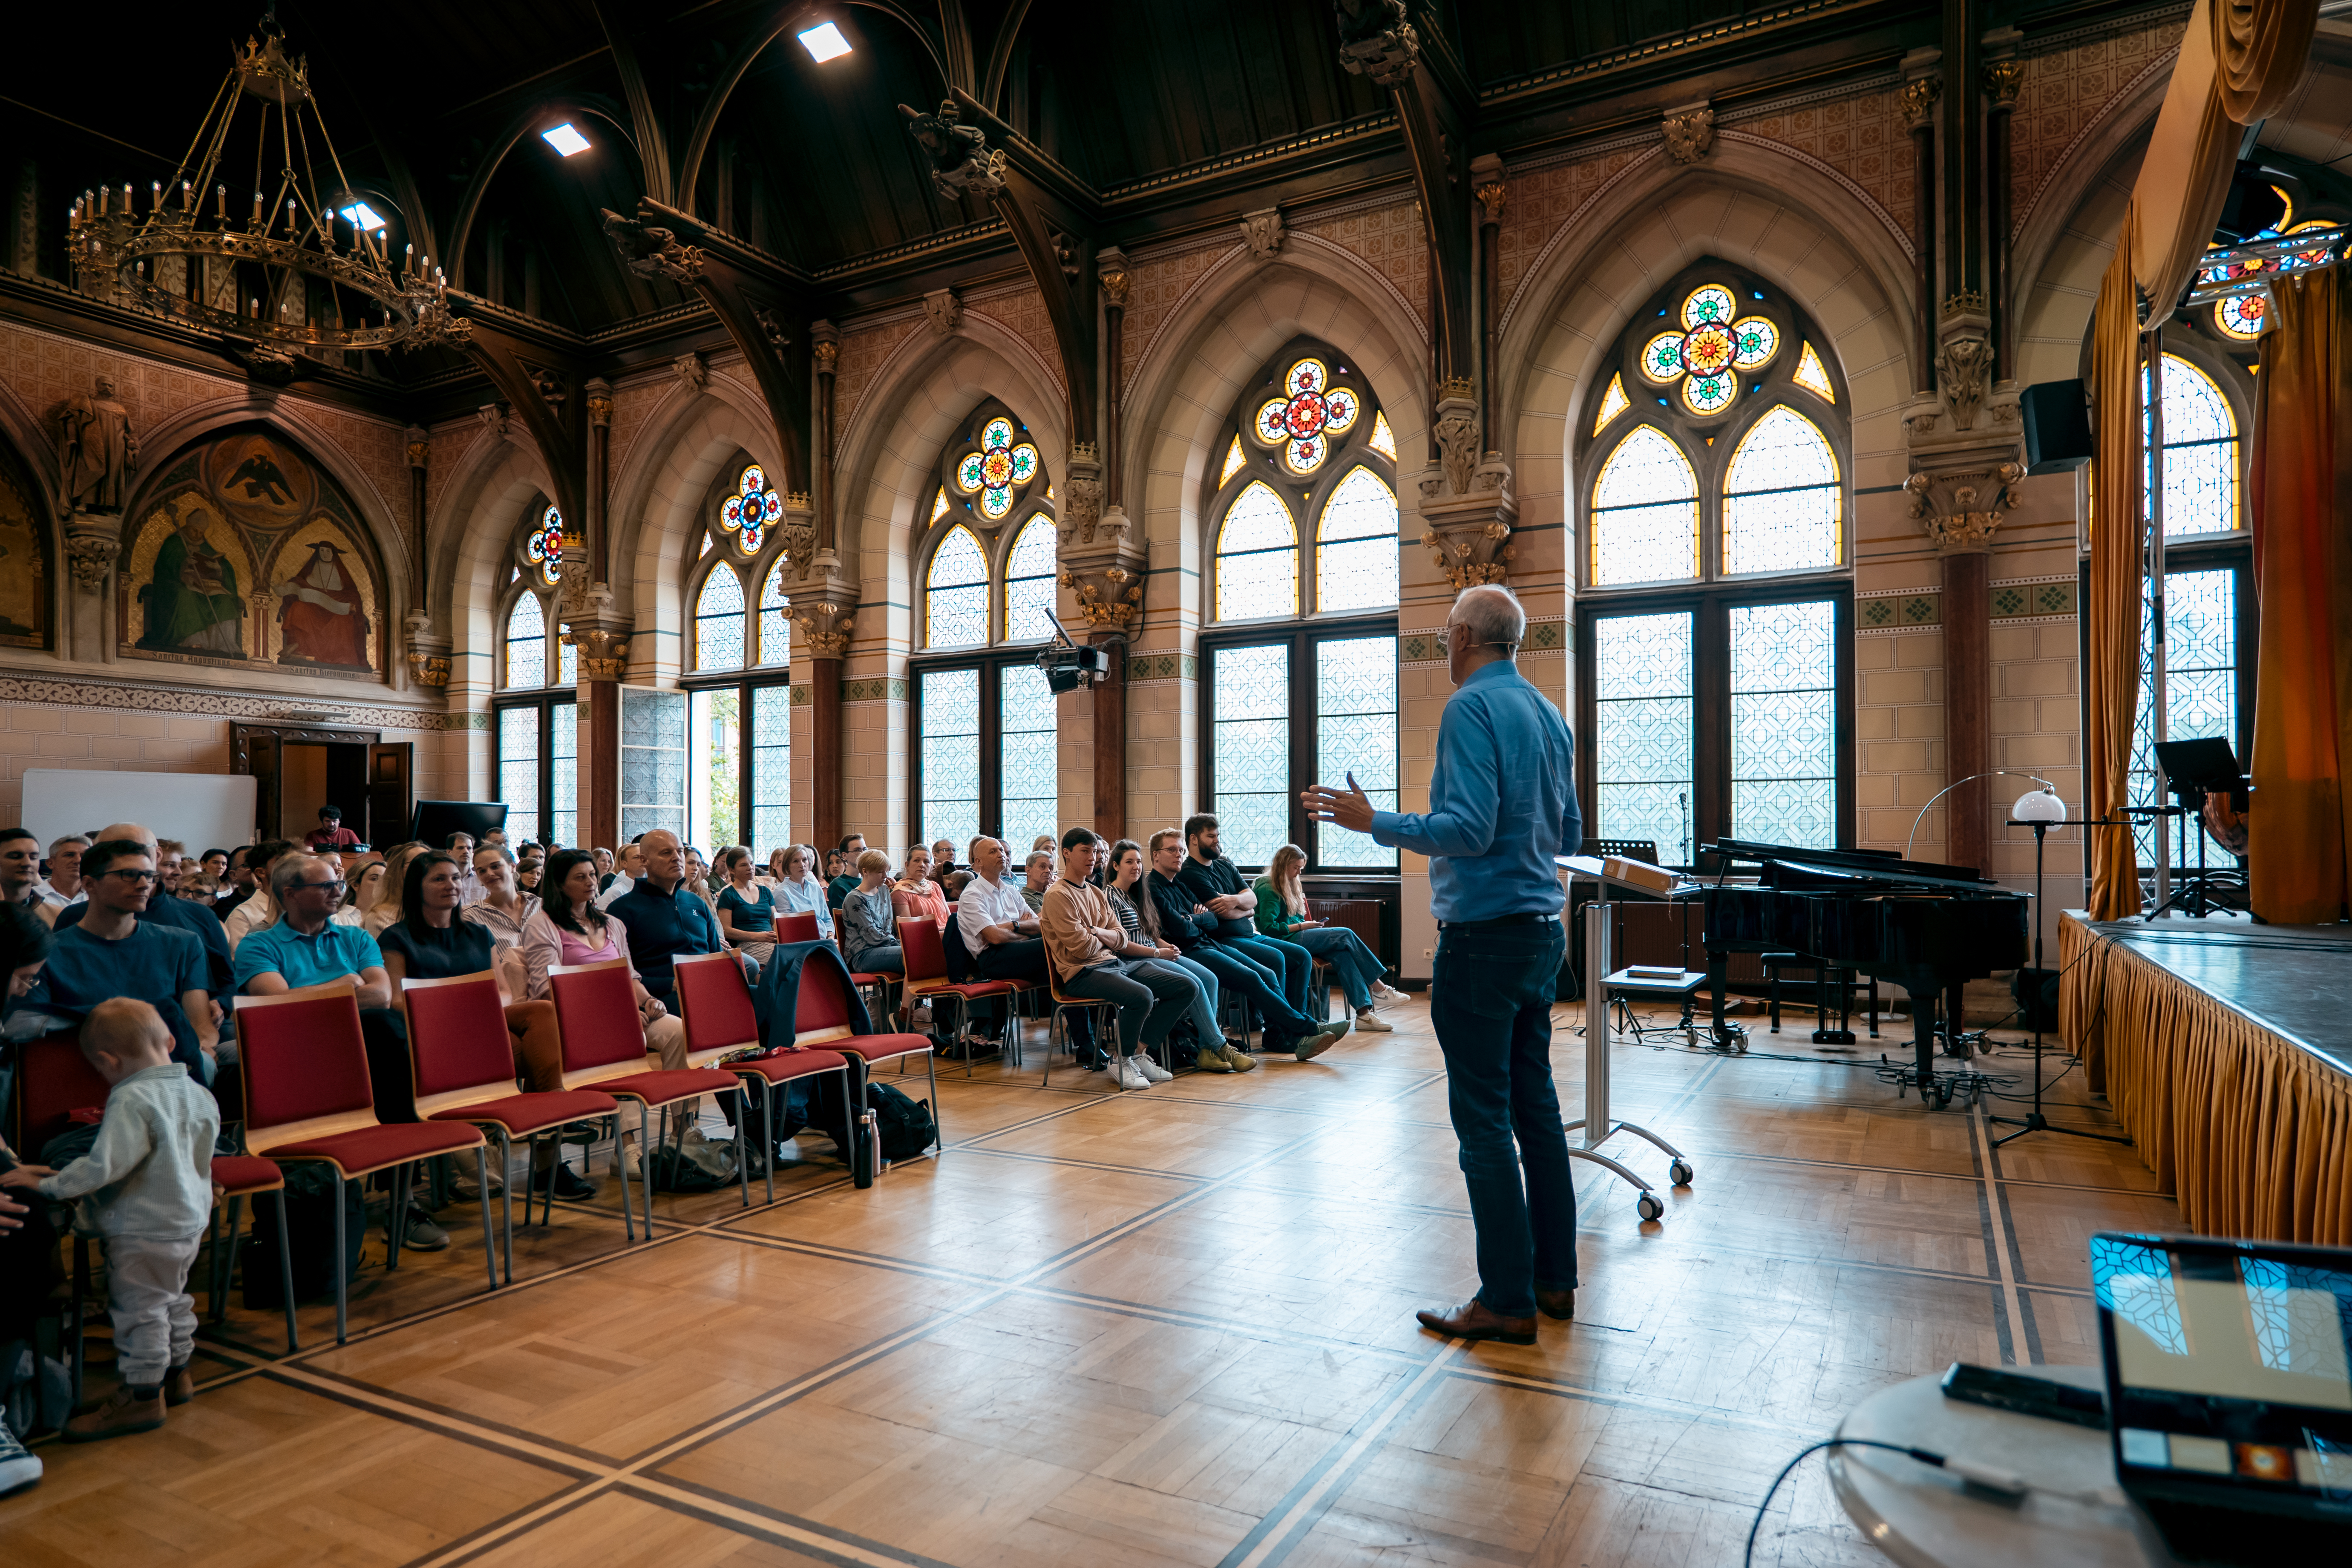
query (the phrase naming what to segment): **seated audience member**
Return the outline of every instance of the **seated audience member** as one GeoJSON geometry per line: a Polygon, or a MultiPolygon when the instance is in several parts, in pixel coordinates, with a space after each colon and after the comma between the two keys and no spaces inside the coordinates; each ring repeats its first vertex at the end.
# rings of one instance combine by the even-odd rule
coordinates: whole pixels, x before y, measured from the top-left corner
{"type": "MultiPolygon", "coordinates": [[[[972,972],[978,979],[1045,983],[1045,952],[1038,917],[1024,900],[1019,885],[1001,880],[1005,871],[1005,850],[1002,841],[984,837],[972,839],[969,851],[972,873],[957,901],[957,931],[972,958],[972,972]]],[[[1003,1022],[992,1016],[980,1031],[987,1038],[999,1037],[1003,1022]]]]}
{"type": "Polygon", "coordinates": [[[1147,852],[1153,867],[1145,882],[1156,910],[1161,935],[1214,974],[1223,987],[1240,991],[1255,1005],[1263,1019],[1265,1042],[1269,1049],[1289,1049],[1301,1061],[1320,1054],[1346,1034],[1348,1025],[1324,1026],[1314,1021],[1289,1001],[1280,977],[1235,950],[1212,939],[1221,917],[1196,900],[1192,890],[1178,882],[1186,858],[1182,834],[1170,827],[1152,834],[1147,852]]]}
{"type": "Polygon", "coordinates": [[[1305,1012],[1313,972],[1313,956],[1298,944],[1259,934],[1254,921],[1256,901],[1234,863],[1221,853],[1221,826],[1214,816],[1202,812],[1187,819],[1183,828],[1187,858],[1177,877],[1200,906],[1217,918],[1213,938],[1219,947],[1245,958],[1276,975],[1293,1008],[1305,1012]]]}
{"type": "Polygon", "coordinates": [[[511,986],[513,995],[520,997],[525,988],[520,973],[520,943],[525,925],[541,906],[539,898],[520,887],[519,869],[505,849],[487,843],[476,851],[474,870],[484,895],[478,902],[462,907],[462,917],[488,930],[496,955],[503,962],[510,952],[517,969],[511,986]]]}
{"type": "Polygon", "coordinates": [[[183,874],[177,897],[211,917],[215,927],[219,927],[220,921],[214,909],[222,890],[219,880],[209,873],[191,869],[183,874]]]}
{"type": "MultiPolygon", "coordinates": [[[[534,1000],[551,996],[549,969],[618,959],[633,963],[629,932],[622,919],[596,905],[594,863],[586,851],[563,850],[550,858],[541,910],[526,923],[522,941],[528,995],[534,1000]]],[[[632,985],[650,1052],[657,1056],[663,1068],[682,1068],[686,1062],[686,1045],[682,1024],[647,990],[639,975],[632,985]]]]}
{"type": "Polygon", "coordinates": [[[428,851],[421,844],[408,843],[394,847],[385,858],[383,878],[376,883],[373,894],[363,905],[358,927],[372,936],[379,935],[384,928],[401,917],[401,900],[407,867],[418,856],[428,851]]]}
{"type": "Polygon", "coordinates": [[[187,864],[184,843],[171,839],[157,839],[156,844],[156,858],[160,890],[166,895],[175,894],[183,873],[187,864]]]}
{"type": "Polygon", "coordinates": [[[0,903],[35,910],[43,907],[39,895],[41,853],[38,841],[27,828],[13,827],[0,830],[0,903]]]}
{"type": "Polygon", "coordinates": [[[79,863],[83,853],[92,843],[87,836],[70,835],[53,841],[49,847],[47,876],[36,887],[40,903],[48,910],[53,921],[55,912],[86,896],[86,890],[82,888],[79,863]]]}
{"type": "Polygon", "coordinates": [[[1253,921],[1262,935],[1296,943],[1331,965],[1354,1014],[1358,1032],[1391,1032],[1391,1026],[1376,1016],[1375,1005],[1394,1005],[1406,998],[1384,984],[1385,965],[1354,931],[1308,918],[1301,878],[1306,853],[1297,845],[1284,845],[1273,855],[1265,873],[1250,889],[1256,900],[1253,921]]]}
{"type": "Polygon", "coordinates": [[[842,941],[851,970],[861,973],[904,973],[905,963],[897,929],[893,896],[886,882],[889,868],[887,854],[869,848],[857,857],[860,883],[845,897],[841,910],[842,941]]]}
{"type": "Polygon", "coordinates": [[[891,894],[894,914],[898,916],[929,918],[944,932],[950,918],[949,906],[940,883],[930,877],[931,853],[919,844],[911,847],[898,880],[892,886],[891,894]]]}
{"type": "Polygon", "coordinates": [[[1061,872],[1048,889],[1041,920],[1041,935],[1064,994],[1110,1001],[1118,1007],[1118,1047],[1110,1067],[1120,1089],[1143,1089],[1173,1076],[1146,1055],[1149,1047],[1162,1046],[1171,1028],[1199,1001],[1198,988],[1187,975],[1156,963],[1130,962],[1158,958],[1158,945],[1138,942],[1126,931],[1104,891],[1091,881],[1097,852],[1095,837],[1086,828],[1073,827],[1065,834],[1061,872]]]}
{"type": "Polygon", "coordinates": [[[1039,849],[1029,853],[1024,865],[1025,877],[1020,891],[1024,903],[1033,912],[1041,913],[1045,894],[1054,879],[1054,855],[1050,850],[1039,849]]]}
{"type": "Polygon", "coordinates": [[[214,911],[225,921],[237,906],[251,897],[255,889],[253,876],[247,863],[251,851],[248,847],[237,847],[228,852],[220,878],[224,889],[214,911]]]}
{"type": "Polygon", "coordinates": [[[217,880],[225,879],[227,874],[229,851],[220,848],[208,848],[199,858],[199,868],[217,880]]]}
{"type": "Polygon", "coordinates": [[[791,845],[783,849],[783,875],[772,890],[776,914],[814,913],[821,937],[828,941],[833,939],[834,924],[825,885],[811,874],[815,854],[809,846],[791,845]]]}
{"type": "Polygon", "coordinates": [[[1208,1071],[1251,1071],[1257,1065],[1246,1051],[1224,1037],[1220,1012],[1221,986],[1214,972],[1181,952],[1160,931],[1157,908],[1142,880],[1146,873],[1143,847],[1124,838],[1109,847],[1110,874],[1104,893],[1130,940],[1153,948],[1156,963],[1190,977],[1199,994],[1193,1015],[1197,1042],[1196,1065],[1208,1071]]]}
{"type": "MultiPolygon", "coordinates": [[[[728,944],[709,905],[685,888],[683,847],[674,834],[657,828],[642,837],[645,870],[629,893],[607,904],[609,912],[621,918],[630,933],[632,963],[646,989],[667,1005],[674,1003],[673,961],[677,957],[728,952],[728,944]]],[[[748,973],[756,975],[758,963],[746,958],[748,973]]]]}
{"type": "Polygon", "coordinates": [[[684,882],[688,890],[711,908],[715,917],[717,890],[710,883],[709,864],[698,848],[688,845],[684,849],[684,882]]]}
{"type": "Polygon", "coordinates": [[[837,849],[828,852],[825,858],[825,872],[827,882],[827,900],[830,908],[836,911],[848,890],[856,886],[858,879],[855,870],[856,858],[866,847],[862,836],[854,834],[846,837],[837,849]]]}
{"type": "Polygon", "coordinates": [[[756,879],[762,885],[772,887],[781,880],[783,875],[782,861],[785,848],[779,847],[772,850],[764,868],[756,879]]]}
{"type": "Polygon", "coordinates": [[[954,859],[955,846],[952,840],[942,838],[934,842],[931,847],[931,877],[944,886],[947,878],[959,868],[954,859]]]}
{"type": "Polygon", "coordinates": [[[362,841],[358,835],[342,824],[342,814],[340,806],[331,804],[320,807],[318,814],[318,825],[304,837],[303,846],[314,852],[355,848],[362,841]]]}
{"type": "Polygon", "coordinates": [[[605,881],[598,898],[600,906],[609,909],[613,902],[631,891],[645,870],[643,838],[641,835],[622,847],[617,858],[615,874],[605,881]]]}
{"type": "Polygon", "coordinates": [[[217,1038],[206,950],[194,932],[146,916],[156,888],[152,858],[143,839],[109,838],[89,847],[81,861],[90,899],[74,922],[60,924],[47,968],[26,1000],[33,1008],[79,1020],[110,998],[127,997],[152,1005],[165,1021],[172,1037],[170,1055],[208,1086],[215,1076],[217,1038]]]}
{"type": "Polygon", "coordinates": [[[539,852],[526,852],[516,864],[515,881],[519,889],[536,895],[544,865],[544,855],[539,852]]]}
{"type": "Polygon", "coordinates": [[[298,851],[279,855],[271,865],[269,895],[280,912],[278,920],[247,934],[236,950],[236,982],[240,994],[271,995],[348,979],[353,983],[380,1121],[415,1121],[413,1081],[402,1017],[392,1007],[391,989],[379,944],[363,928],[335,924],[331,918],[344,891],[341,882],[320,858],[298,851]]]}
{"type": "MultiPolygon", "coordinates": [[[[279,912],[275,900],[272,870],[276,863],[289,853],[299,853],[290,840],[272,839],[252,847],[246,861],[255,879],[254,891],[226,915],[224,924],[230,949],[234,952],[247,935],[277,921],[279,912]]],[[[339,872],[333,876],[339,896],[343,889],[339,872]]]]}
{"type": "Polygon", "coordinates": [[[738,846],[719,850],[717,863],[722,883],[712,903],[719,931],[728,942],[760,964],[765,965],[775,946],[774,923],[776,906],[772,887],[758,885],[753,876],[753,862],[749,848],[738,846]]]}
{"type": "MultiPolygon", "coordinates": [[[[222,999],[234,993],[232,953],[222,923],[206,910],[163,894],[159,888],[146,899],[137,917],[142,922],[158,924],[184,931],[195,937],[205,952],[206,991],[214,1000],[213,1009],[216,1026],[223,1017],[222,999]]],[[[116,823],[100,831],[99,841],[127,840],[149,847],[150,857],[161,861],[153,834],[142,824],[116,823]]],[[[89,904],[78,904],[56,912],[56,924],[62,929],[83,920],[89,904]]],[[[222,1059],[235,1060],[233,1053],[222,1059]]]]}
{"type": "Polygon", "coordinates": [[[355,877],[346,876],[346,892],[342,903],[331,918],[337,924],[358,925],[383,893],[386,872],[385,863],[380,859],[368,863],[355,877]]]}
{"type": "Polygon", "coordinates": [[[971,881],[974,874],[969,868],[959,868],[949,874],[940,885],[944,900],[951,913],[957,909],[962,893],[971,881]]]}
{"type": "Polygon", "coordinates": [[[462,831],[448,835],[442,848],[459,868],[459,883],[463,902],[469,904],[478,900],[480,889],[473,872],[473,859],[477,847],[474,837],[462,831]]]}
{"type": "MultiPolygon", "coordinates": [[[[475,915],[488,900],[460,908],[457,867],[450,855],[426,850],[409,860],[402,889],[402,917],[385,928],[379,942],[395,1009],[407,1017],[402,981],[448,978],[488,972],[497,976],[516,1067],[531,1091],[559,1091],[563,1086],[561,1038],[552,1003],[524,998],[527,977],[519,952],[511,963],[500,963],[499,943],[493,926],[475,915]]],[[[501,887],[508,887],[504,850],[487,845],[477,856],[501,887]]],[[[579,1195],[585,1184],[576,1177],[557,1176],[557,1192],[579,1195]]],[[[551,1148],[542,1148],[535,1169],[543,1177],[555,1163],[551,1148]]]]}
{"type": "MultiPolygon", "coordinates": [[[[34,1340],[40,1321],[56,1314],[54,1297],[64,1286],[64,1275],[58,1266],[60,1250],[47,1204],[24,1201],[0,1187],[0,1342],[34,1340]]],[[[0,901],[0,1011],[11,1008],[37,980],[52,948],[50,930],[22,904],[0,901]]],[[[26,1449],[11,1429],[5,1410],[11,1401],[0,1401],[0,1498],[37,1482],[44,1468],[41,1459],[26,1449]]],[[[21,1388],[37,1373],[28,1368],[26,1381],[14,1381],[16,1369],[0,1368],[0,1389],[21,1388]]],[[[16,1158],[0,1137],[0,1152],[16,1158]]]]}
{"type": "Polygon", "coordinates": [[[598,879],[599,891],[610,884],[616,872],[615,858],[610,848],[597,847],[592,851],[598,879]]]}

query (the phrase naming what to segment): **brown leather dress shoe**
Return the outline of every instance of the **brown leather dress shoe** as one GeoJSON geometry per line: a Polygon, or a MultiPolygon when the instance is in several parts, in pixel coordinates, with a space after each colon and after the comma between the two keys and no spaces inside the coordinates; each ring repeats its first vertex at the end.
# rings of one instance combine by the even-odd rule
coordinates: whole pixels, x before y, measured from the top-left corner
{"type": "Polygon", "coordinates": [[[169,1406],[175,1407],[184,1405],[192,1401],[196,1394],[190,1365],[184,1363],[168,1370],[163,1387],[164,1402],[169,1406]]]}
{"type": "Polygon", "coordinates": [[[157,1429],[164,1424],[165,1407],[160,1388],[142,1399],[127,1385],[118,1386],[105,1401],[86,1413],[70,1418],[62,1428],[63,1440],[69,1444],[84,1443],[157,1429]]]}
{"type": "Polygon", "coordinates": [[[1416,1319],[1423,1328],[1454,1338],[1472,1341],[1492,1340],[1509,1344],[1532,1345],[1537,1342],[1538,1321],[1534,1318],[1509,1318],[1495,1313],[1475,1298],[1449,1313],[1428,1310],[1416,1311],[1416,1319]]]}
{"type": "Polygon", "coordinates": [[[1558,1320],[1572,1320],[1574,1315],[1574,1288],[1553,1290],[1538,1288],[1536,1292],[1537,1304],[1543,1315],[1558,1320]]]}

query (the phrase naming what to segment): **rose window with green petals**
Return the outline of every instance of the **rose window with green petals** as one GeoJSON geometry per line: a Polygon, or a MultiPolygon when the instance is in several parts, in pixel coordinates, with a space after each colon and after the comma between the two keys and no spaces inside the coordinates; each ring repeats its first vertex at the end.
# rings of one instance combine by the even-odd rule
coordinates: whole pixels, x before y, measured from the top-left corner
{"type": "Polygon", "coordinates": [[[1360,412],[1360,400],[1350,388],[1331,386],[1328,367],[1319,359],[1309,357],[1294,362],[1284,378],[1284,395],[1263,403],[1252,421],[1252,435],[1260,445],[1281,449],[1284,465],[1291,473],[1303,476],[1316,471],[1329,454],[1329,437],[1352,428],[1360,412]]]}
{"type": "Polygon", "coordinates": [[[1686,296],[1681,308],[1681,329],[1656,333],[1643,345],[1640,363],[1644,377],[1662,386],[1679,385],[1679,396],[1690,413],[1707,416],[1727,410],[1738,394],[1738,373],[1760,369],[1773,361],[1780,345],[1780,333],[1771,321],[1762,315],[1736,316],[1737,298],[1727,286],[1706,283],[1686,296]]]}
{"type": "Polygon", "coordinates": [[[524,553],[535,569],[541,583],[551,588],[559,585],[563,539],[562,516],[557,508],[550,504],[524,542],[524,553]]]}
{"type": "Polygon", "coordinates": [[[756,554],[763,541],[765,529],[780,519],[783,508],[781,495],[769,482],[761,468],[756,464],[748,466],[740,474],[738,490],[724,500],[719,512],[719,525],[724,533],[733,536],[745,554],[756,554]]]}
{"type": "Polygon", "coordinates": [[[1039,454],[1033,444],[1015,441],[1016,430],[1011,420],[1002,417],[991,419],[981,433],[979,449],[963,456],[953,472],[956,484],[965,495],[977,495],[979,510],[989,520],[1002,519],[1013,507],[1017,490],[1026,486],[1039,470],[1039,454]]]}

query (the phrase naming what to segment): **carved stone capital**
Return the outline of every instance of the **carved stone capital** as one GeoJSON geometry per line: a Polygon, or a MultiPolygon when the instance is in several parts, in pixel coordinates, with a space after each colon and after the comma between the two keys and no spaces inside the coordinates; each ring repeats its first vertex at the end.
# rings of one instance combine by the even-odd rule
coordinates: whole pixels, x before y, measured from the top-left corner
{"type": "Polygon", "coordinates": [[[795,587],[787,595],[787,616],[798,629],[810,657],[836,660],[846,657],[854,634],[854,609],[858,600],[857,589],[841,577],[837,563],[827,552],[823,568],[814,574],[808,587],[795,587]]]}
{"type": "Polygon", "coordinates": [[[1238,222],[1243,239],[1254,257],[1261,260],[1271,258],[1277,254],[1286,234],[1278,208],[1271,207],[1244,214],[1238,222]]]}
{"type": "Polygon", "coordinates": [[[1979,329],[1950,331],[1939,346],[1936,362],[1938,387],[1951,414],[1954,428],[1961,433],[1972,430],[1989,391],[1993,349],[1989,334],[1979,329]]]}
{"type": "Polygon", "coordinates": [[[678,380],[691,389],[698,392],[707,387],[709,374],[707,362],[701,353],[690,352],[677,356],[673,360],[673,372],[678,380]]]}
{"type": "Polygon", "coordinates": [[[1508,486],[1508,471],[1496,457],[1488,459],[1498,472],[1495,488],[1467,496],[1423,503],[1421,510],[1424,529],[1421,542],[1430,550],[1433,563],[1456,591],[1485,584],[1507,584],[1516,548],[1509,542],[1516,520],[1516,503],[1508,486]]]}
{"type": "Polygon", "coordinates": [[[840,333],[830,321],[819,321],[812,324],[810,331],[812,361],[814,373],[821,376],[831,376],[836,373],[840,351],[840,333]]]}
{"type": "Polygon", "coordinates": [[[1470,382],[1458,378],[1441,383],[1432,433],[1439,451],[1435,465],[1424,471],[1419,481],[1425,500],[1466,497],[1474,494],[1474,479],[1482,449],[1479,415],[1470,382]]]}
{"type": "Polygon", "coordinates": [[[2017,500],[2016,488],[2025,476],[2024,465],[2016,458],[2014,442],[1978,442],[1965,447],[1949,441],[1930,451],[1914,450],[1915,470],[1906,481],[1910,517],[1920,525],[1923,534],[1944,553],[1988,550],[1990,538],[2017,500]]]}
{"type": "Polygon", "coordinates": [[[1400,88],[1410,82],[1422,44],[1417,32],[1408,19],[1404,0],[1335,0],[1340,42],[1339,53],[1341,64],[1349,73],[1365,76],[1382,88],[1400,88]]]}
{"type": "Polygon", "coordinates": [[[585,387],[587,410],[592,423],[597,426],[610,427],[614,404],[613,384],[607,380],[598,377],[589,381],[585,387]]]}
{"type": "Polygon", "coordinates": [[[793,491],[786,495],[783,513],[776,528],[790,576],[796,581],[808,579],[816,565],[817,526],[813,506],[807,495],[793,491]]]}
{"type": "Polygon", "coordinates": [[[405,455],[409,466],[415,468],[426,468],[429,452],[429,433],[422,427],[411,426],[405,432],[405,455]]]}
{"type": "Polygon", "coordinates": [[[2005,110],[2013,107],[2021,89],[2022,71],[2021,63],[2014,59],[1987,60],[1981,67],[1985,95],[1993,109],[2005,110]]]}
{"type": "Polygon", "coordinates": [[[1490,153],[1481,154],[1472,160],[1470,169],[1473,195],[1481,203],[1484,223],[1489,225],[1499,223],[1507,195],[1503,162],[1498,155],[1490,153]]]}
{"type": "Polygon", "coordinates": [[[507,405],[502,402],[492,402],[477,406],[478,420],[495,440],[506,438],[509,412],[507,405]]]}
{"type": "Polygon", "coordinates": [[[452,676],[452,639],[433,634],[431,616],[420,610],[412,610],[404,618],[406,659],[413,679],[419,686],[435,689],[446,688],[452,676]]]}
{"type": "Polygon", "coordinates": [[[962,309],[960,297],[956,290],[951,288],[927,292],[923,297],[923,309],[934,337],[943,339],[952,334],[961,325],[962,309]]]}
{"type": "Polygon", "coordinates": [[[1105,491],[1096,444],[1080,442],[1072,445],[1066,478],[1061,488],[1055,519],[1060,540],[1065,545],[1094,543],[1100,522],[1105,491]]]}
{"type": "Polygon", "coordinates": [[[77,511],[68,516],[64,531],[69,570],[78,589],[92,595],[101,593],[121,552],[122,521],[119,516],[77,511]]]}
{"type": "Polygon", "coordinates": [[[1096,632],[1129,632],[1142,615],[1147,561],[1145,548],[1134,539],[1130,521],[1120,508],[1104,512],[1089,541],[1075,540],[1066,531],[1057,556],[1060,583],[1076,596],[1078,616],[1096,632]]]}
{"type": "Polygon", "coordinates": [[[1711,148],[1715,136],[1715,114],[1710,105],[1704,100],[1668,110],[1663,120],[1663,132],[1668,155],[1676,163],[1689,165],[1698,163],[1711,148]]]}
{"type": "Polygon", "coordinates": [[[1097,257],[1097,279],[1105,304],[1108,309],[1122,310],[1127,305],[1131,284],[1129,262],[1123,251],[1114,246],[1099,250],[1097,257]]]}
{"type": "Polygon", "coordinates": [[[1906,82],[1899,93],[1902,111],[1907,130],[1921,131],[1932,128],[1934,110],[1941,90],[1940,78],[1927,76],[1906,82]]]}

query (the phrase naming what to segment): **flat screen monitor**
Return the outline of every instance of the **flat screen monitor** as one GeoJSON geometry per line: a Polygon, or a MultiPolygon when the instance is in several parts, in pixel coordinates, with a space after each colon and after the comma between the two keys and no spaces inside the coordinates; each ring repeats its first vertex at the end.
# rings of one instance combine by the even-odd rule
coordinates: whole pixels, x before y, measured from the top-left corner
{"type": "Polygon", "coordinates": [[[478,846],[488,832],[503,829],[509,807],[503,802],[419,801],[413,811],[411,839],[441,848],[450,835],[462,832],[469,835],[478,846]]]}

